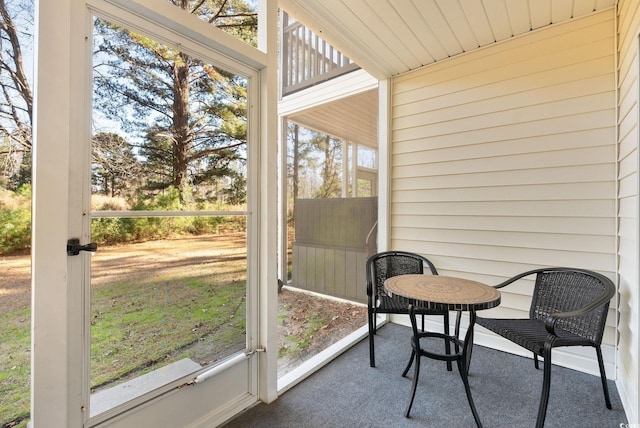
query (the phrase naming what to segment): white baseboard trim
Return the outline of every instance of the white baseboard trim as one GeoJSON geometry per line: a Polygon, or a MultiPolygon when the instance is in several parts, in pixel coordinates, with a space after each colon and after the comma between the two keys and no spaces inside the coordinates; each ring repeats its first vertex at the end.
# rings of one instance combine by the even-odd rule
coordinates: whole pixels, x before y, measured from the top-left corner
{"type": "MultiPolygon", "coordinates": [[[[636,427],[640,426],[640,416],[638,413],[639,409],[638,404],[638,397],[637,393],[638,389],[638,377],[633,377],[621,374],[616,381],[616,387],[624,409],[629,424],[625,427],[636,427]]],[[[619,370],[623,370],[621,366],[619,370]]]]}

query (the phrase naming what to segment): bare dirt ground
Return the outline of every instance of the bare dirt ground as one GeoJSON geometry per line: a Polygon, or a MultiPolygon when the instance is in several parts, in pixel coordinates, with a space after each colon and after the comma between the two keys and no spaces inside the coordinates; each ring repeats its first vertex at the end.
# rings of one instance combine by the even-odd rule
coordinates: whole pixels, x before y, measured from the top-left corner
{"type": "Polygon", "coordinates": [[[333,300],[315,297],[306,293],[285,288],[279,293],[279,319],[278,326],[279,336],[280,356],[278,360],[279,374],[281,376],[309,358],[366,324],[367,320],[367,310],[365,306],[349,303],[344,303],[333,300]],[[309,345],[294,349],[292,353],[286,353],[292,346],[291,337],[301,338],[309,345]],[[317,315],[312,319],[310,315],[317,315]]]}
{"type": "MultiPolygon", "coordinates": [[[[279,307],[278,324],[280,353],[279,364],[279,375],[286,373],[304,361],[366,323],[366,306],[320,298],[285,287],[279,294],[279,307]]],[[[238,255],[236,249],[244,247],[244,235],[234,235],[179,238],[120,246],[100,247],[94,262],[93,286],[100,286],[115,280],[125,280],[130,276],[170,274],[172,269],[194,269],[215,257],[222,258],[238,255]]],[[[0,314],[19,308],[28,308],[31,303],[31,268],[30,255],[0,257],[0,314]]]]}
{"type": "Polygon", "coordinates": [[[0,282],[0,314],[6,313],[10,310],[28,308],[30,304],[30,298],[31,294],[30,290],[31,266],[30,256],[22,256],[0,257],[0,278],[3,278],[0,282]]]}

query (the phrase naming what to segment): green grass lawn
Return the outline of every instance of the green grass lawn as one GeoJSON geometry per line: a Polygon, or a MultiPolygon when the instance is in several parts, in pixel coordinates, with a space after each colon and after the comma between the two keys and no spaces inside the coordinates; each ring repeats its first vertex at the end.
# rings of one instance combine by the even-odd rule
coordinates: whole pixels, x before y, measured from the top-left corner
{"type": "Polygon", "coordinates": [[[0,315],[0,356],[0,404],[0,426],[3,427],[11,421],[22,420],[21,427],[26,425],[30,410],[30,309],[20,309],[0,315]]]}
{"type": "MultiPolygon", "coordinates": [[[[212,269],[183,268],[180,274],[161,275],[114,283],[92,288],[91,323],[91,390],[112,386],[183,358],[190,358],[204,367],[245,348],[245,323],[246,259],[240,258],[231,262],[217,262],[212,269]]],[[[0,316],[0,356],[0,427],[26,426],[30,410],[30,309],[20,309],[0,316]]]]}
{"type": "Polygon", "coordinates": [[[190,358],[204,365],[243,349],[245,345],[245,281],[225,282],[212,282],[210,277],[185,277],[147,282],[119,283],[97,289],[93,292],[91,314],[91,380],[92,388],[102,387],[137,376],[183,358],[190,358]],[[193,346],[204,341],[211,341],[211,347],[193,346]]]}

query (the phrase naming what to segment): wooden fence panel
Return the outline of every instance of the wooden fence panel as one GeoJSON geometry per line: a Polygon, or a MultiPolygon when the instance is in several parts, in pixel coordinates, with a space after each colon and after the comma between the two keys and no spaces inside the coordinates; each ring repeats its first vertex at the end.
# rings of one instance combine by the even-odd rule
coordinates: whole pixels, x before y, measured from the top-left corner
{"type": "Polygon", "coordinates": [[[295,238],[292,255],[292,285],[298,288],[365,303],[366,299],[365,267],[366,259],[376,252],[375,229],[377,222],[377,198],[367,198],[321,199],[297,199],[294,210],[295,226],[295,238]]]}

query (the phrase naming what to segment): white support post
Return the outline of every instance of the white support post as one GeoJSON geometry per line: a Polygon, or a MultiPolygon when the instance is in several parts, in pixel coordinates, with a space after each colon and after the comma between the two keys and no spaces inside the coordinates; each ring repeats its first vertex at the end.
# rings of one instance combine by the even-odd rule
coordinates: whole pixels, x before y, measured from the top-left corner
{"type": "Polygon", "coordinates": [[[268,403],[277,398],[277,359],[278,355],[277,316],[278,299],[277,294],[278,269],[277,264],[277,168],[278,131],[277,92],[277,68],[278,14],[277,0],[259,0],[259,48],[267,53],[267,66],[260,72],[260,98],[261,106],[260,129],[260,173],[261,177],[260,190],[260,243],[259,254],[260,268],[259,329],[260,345],[266,348],[266,353],[260,353],[259,368],[258,372],[260,377],[258,395],[261,401],[268,403]]]}
{"type": "Polygon", "coordinates": [[[390,199],[392,159],[390,132],[391,125],[390,121],[391,101],[391,79],[379,81],[379,109],[378,132],[379,173],[378,186],[378,252],[389,250],[391,241],[390,218],[390,199]]]}

